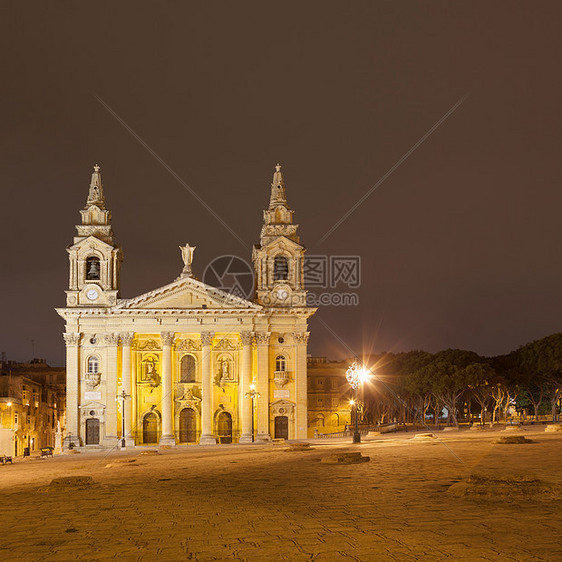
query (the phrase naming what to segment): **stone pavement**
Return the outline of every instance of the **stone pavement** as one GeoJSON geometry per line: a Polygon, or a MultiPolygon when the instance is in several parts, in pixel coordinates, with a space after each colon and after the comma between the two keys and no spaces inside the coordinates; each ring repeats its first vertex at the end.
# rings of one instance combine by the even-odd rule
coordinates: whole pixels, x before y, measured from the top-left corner
{"type": "Polygon", "coordinates": [[[439,433],[440,440],[412,440],[412,433],[380,436],[353,447],[348,440],[313,441],[311,451],[286,452],[281,448],[263,445],[193,446],[162,450],[157,454],[142,454],[142,447],[126,452],[69,454],[43,460],[17,459],[14,465],[0,466],[0,560],[156,560],[346,560],[562,560],[562,526],[559,507],[561,497],[458,497],[446,491],[452,484],[474,473],[505,475],[531,473],[551,483],[562,485],[562,432],[545,434],[543,426],[523,432],[534,443],[507,445],[495,443],[503,432],[490,430],[439,433]],[[357,450],[371,457],[371,462],[351,465],[324,464],[319,461],[328,454],[357,450]],[[72,487],[48,487],[54,477],[91,476],[95,484],[72,487]]]}

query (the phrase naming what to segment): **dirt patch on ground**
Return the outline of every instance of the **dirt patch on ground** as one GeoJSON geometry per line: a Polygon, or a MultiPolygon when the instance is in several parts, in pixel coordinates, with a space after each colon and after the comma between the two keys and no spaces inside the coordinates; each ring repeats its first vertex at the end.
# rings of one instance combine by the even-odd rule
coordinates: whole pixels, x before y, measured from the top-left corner
{"type": "Polygon", "coordinates": [[[560,495],[560,487],[540,479],[533,475],[510,475],[502,476],[494,475],[476,474],[470,476],[467,481],[455,483],[448,489],[449,493],[458,496],[502,497],[523,496],[533,496],[554,497],[560,495]]]}
{"type": "Polygon", "coordinates": [[[523,436],[517,436],[504,436],[499,438],[495,443],[502,444],[529,444],[535,442],[523,436]]]}

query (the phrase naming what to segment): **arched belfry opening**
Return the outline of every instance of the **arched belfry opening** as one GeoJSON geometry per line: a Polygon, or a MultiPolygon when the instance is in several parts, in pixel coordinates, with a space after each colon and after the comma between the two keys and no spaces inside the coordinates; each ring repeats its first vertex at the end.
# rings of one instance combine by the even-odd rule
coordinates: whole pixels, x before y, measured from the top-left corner
{"type": "Polygon", "coordinates": [[[100,280],[100,270],[101,272],[100,263],[100,258],[93,256],[87,258],[86,263],[86,280],[90,281],[91,280],[100,280]]]}
{"type": "Polygon", "coordinates": [[[274,280],[277,281],[283,280],[287,280],[289,275],[289,268],[288,259],[283,256],[276,256],[274,259],[274,280]]]}

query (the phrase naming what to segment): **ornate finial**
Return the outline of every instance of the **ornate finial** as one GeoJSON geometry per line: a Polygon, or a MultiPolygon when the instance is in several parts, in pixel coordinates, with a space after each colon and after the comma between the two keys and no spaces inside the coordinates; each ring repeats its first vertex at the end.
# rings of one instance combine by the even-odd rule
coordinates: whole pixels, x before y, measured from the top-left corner
{"type": "Polygon", "coordinates": [[[193,259],[193,253],[196,248],[195,246],[191,247],[187,242],[186,245],[179,247],[182,255],[182,259],[184,263],[184,267],[180,276],[180,277],[192,277],[192,269],[191,267],[193,259]]]}
{"type": "Polygon", "coordinates": [[[277,172],[280,172],[281,168],[281,167],[280,163],[277,163],[275,167],[277,172]]]}
{"type": "Polygon", "coordinates": [[[105,208],[101,176],[100,170],[100,166],[96,164],[93,167],[93,172],[91,178],[89,193],[87,201],[87,207],[91,205],[95,205],[103,209],[105,208]]]}

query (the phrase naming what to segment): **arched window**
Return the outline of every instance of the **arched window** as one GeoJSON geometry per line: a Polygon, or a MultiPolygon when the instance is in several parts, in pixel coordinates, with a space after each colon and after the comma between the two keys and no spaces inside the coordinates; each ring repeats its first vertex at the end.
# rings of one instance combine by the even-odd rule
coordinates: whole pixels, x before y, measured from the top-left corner
{"type": "Polygon", "coordinates": [[[88,373],[93,374],[97,374],[99,371],[99,361],[97,357],[95,356],[91,356],[88,360],[87,365],[88,369],[88,373]]]}
{"type": "Polygon", "coordinates": [[[100,280],[100,262],[99,258],[95,257],[89,257],[86,261],[86,280],[100,280]]]}
{"type": "Polygon", "coordinates": [[[282,372],[286,371],[286,359],[284,355],[278,355],[276,358],[276,366],[275,370],[278,371],[282,372]]]}
{"type": "Polygon", "coordinates": [[[191,355],[184,355],[181,360],[181,383],[189,383],[196,382],[196,365],[195,358],[191,355]]]}
{"type": "Polygon", "coordinates": [[[281,256],[277,256],[274,260],[274,280],[288,280],[288,261],[286,257],[281,256]]]}

